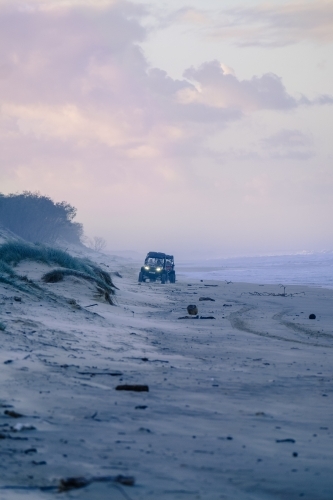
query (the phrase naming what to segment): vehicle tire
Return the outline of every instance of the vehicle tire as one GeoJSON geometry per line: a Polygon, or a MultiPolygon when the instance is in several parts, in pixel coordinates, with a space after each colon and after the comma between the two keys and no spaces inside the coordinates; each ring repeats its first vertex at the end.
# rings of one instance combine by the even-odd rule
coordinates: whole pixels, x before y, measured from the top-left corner
{"type": "Polygon", "coordinates": [[[161,277],[161,283],[164,284],[167,282],[167,277],[166,273],[163,273],[161,277]]]}
{"type": "Polygon", "coordinates": [[[175,272],[172,272],[170,275],[170,283],[175,283],[176,281],[176,277],[175,272]]]}
{"type": "Polygon", "coordinates": [[[141,283],[144,281],[143,277],[143,273],[140,271],[138,279],[138,282],[141,283]]]}

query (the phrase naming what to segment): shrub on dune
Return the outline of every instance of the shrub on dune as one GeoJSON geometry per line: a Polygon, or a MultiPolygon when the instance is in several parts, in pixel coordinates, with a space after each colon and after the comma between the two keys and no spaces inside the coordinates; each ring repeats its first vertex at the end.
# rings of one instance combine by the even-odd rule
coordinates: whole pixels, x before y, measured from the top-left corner
{"type": "Polygon", "coordinates": [[[63,280],[65,275],[65,270],[61,269],[56,269],[47,273],[42,276],[42,280],[46,283],[57,283],[63,280]]]}
{"type": "Polygon", "coordinates": [[[100,275],[97,272],[95,276],[71,269],[55,269],[43,275],[42,280],[46,283],[55,283],[59,282],[63,280],[65,276],[73,276],[90,282],[95,284],[99,293],[103,295],[106,301],[113,305],[111,297],[114,293],[114,286],[111,279],[107,280],[113,285],[109,285],[107,281],[100,275]]]}

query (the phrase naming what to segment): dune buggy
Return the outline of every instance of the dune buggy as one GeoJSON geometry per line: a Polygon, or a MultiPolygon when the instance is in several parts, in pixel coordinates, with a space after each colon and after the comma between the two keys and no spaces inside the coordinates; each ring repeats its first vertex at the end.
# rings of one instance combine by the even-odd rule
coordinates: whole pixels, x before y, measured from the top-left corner
{"type": "Polygon", "coordinates": [[[149,280],[150,282],[154,282],[159,281],[163,284],[169,282],[174,284],[176,280],[176,276],[174,268],[174,256],[159,252],[149,252],[145,259],[144,264],[141,268],[138,279],[140,283],[149,280]]]}

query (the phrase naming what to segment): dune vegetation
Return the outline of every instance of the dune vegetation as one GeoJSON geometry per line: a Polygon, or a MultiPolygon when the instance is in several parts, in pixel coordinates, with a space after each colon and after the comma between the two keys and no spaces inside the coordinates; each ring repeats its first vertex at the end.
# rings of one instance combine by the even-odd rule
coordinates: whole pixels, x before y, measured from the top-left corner
{"type": "Polygon", "coordinates": [[[31,290],[31,285],[39,286],[29,281],[26,277],[18,275],[14,269],[21,262],[26,260],[43,263],[52,266],[60,266],[46,273],[41,279],[46,283],[53,283],[61,281],[67,276],[74,276],[85,280],[95,284],[99,293],[104,295],[106,301],[113,305],[111,296],[114,295],[116,288],[109,274],[89,260],[75,257],[64,251],[59,249],[39,244],[34,244],[17,241],[11,241],[0,246],[0,282],[13,285],[17,288],[27,291],[31,290]],[[24,285],[28,280],[30,286],[28,288],[24,285]]]}

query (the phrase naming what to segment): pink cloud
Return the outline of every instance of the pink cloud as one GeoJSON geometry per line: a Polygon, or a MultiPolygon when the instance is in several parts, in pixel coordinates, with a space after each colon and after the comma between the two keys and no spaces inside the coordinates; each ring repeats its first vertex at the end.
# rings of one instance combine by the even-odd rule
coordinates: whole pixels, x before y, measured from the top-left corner
{"type": "Polygon", "coordinates": [[[150,68],[138,44],[147,35],[140,22],[143,11],[122,1],[102,8],[75,8],[19,10],[12,7],[0,10],[0,26],[3,42],[0,48],[0,89],[2,100],[0,119],[0,139],[3,170],[15,176],[18,171],[42,168],[68,172],[68,164],[80,164],[82,169],[88,173],[92,161],[103,180],[135,174],[142,167],[155,178],[168,169],[156,170],[156,163],[162,160],[168,164],[169,180],[175,177],[169,173],[176,167],[178,155],[196,155],[211,126],[220,127],[240,117],[240,112],[230,109],[223,110],[201,103],[186,105],[179,103],[178,91],[195,88],[187,80],[178,81],[171,78],[162,70],[150,68]]]}
{"type": "Polygon", "coordinates": [[[37,162],[44,152],[52,151],[53,161],[59,156],[60,169],[65,150],[68,158],[85,164],[85,158],[95,152],[99,159],[99,170],[111,160],[122,164],[125,171],[144,163],[146,169],[154,170],[156,162],[163,160],[178,166],[183,156],[196,158],[200,154],[207,154],[204,142],[213,132],[225,128],[231,121],[240,120],[244,113],[262,109],[288,110],[304,103],[289,95],[278,75],[268,74],[248,80],[240,80],[216,61],[186,70],[182,80],[174,80],[159,68],[150,68],[138,43],[145,39],[146,31],[141,24],[144,8],[125,2],[114,2],[103,5],[74,7],[46,8],[44,3],[32,10],[20,10],[12,6],[0,9],[0,27],[3,42],[0,48],[1,71],[0,88],[2,99],[1,115],[3,163],[6,169],[14,163],[12,158],[19,156],[22,163],[37,162]],[[35,151],[33,157],[25,154],[26,149],[35,151]]]}

